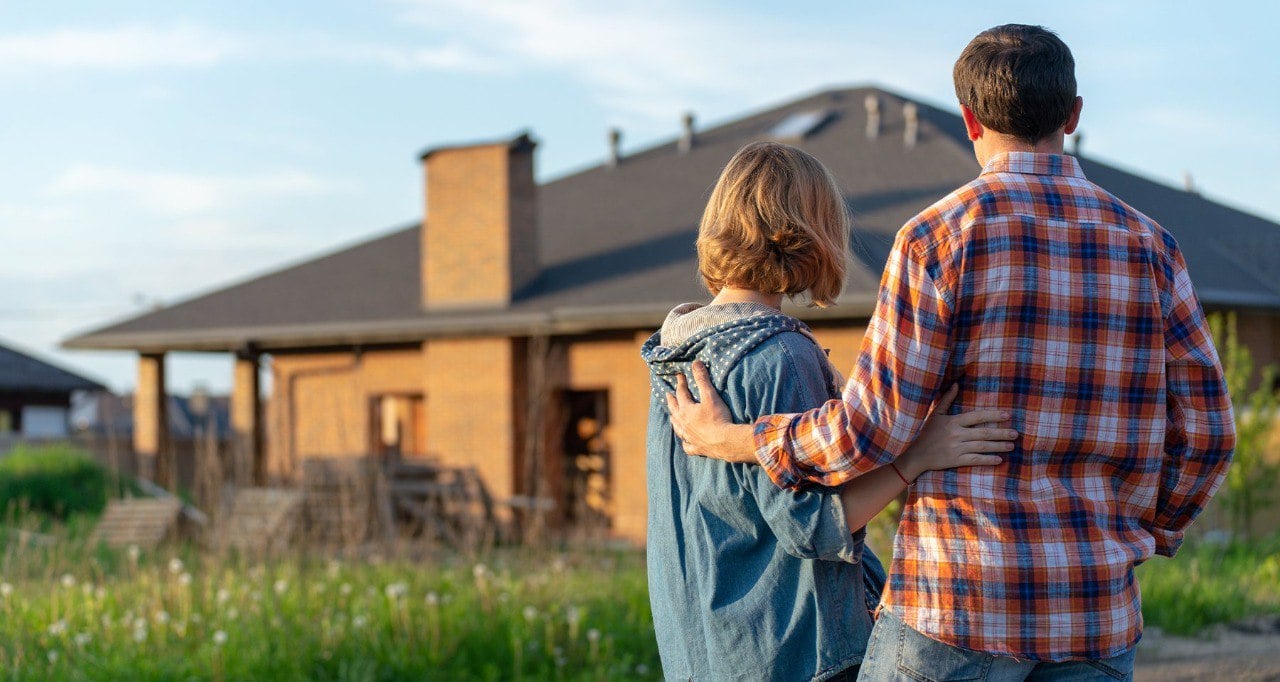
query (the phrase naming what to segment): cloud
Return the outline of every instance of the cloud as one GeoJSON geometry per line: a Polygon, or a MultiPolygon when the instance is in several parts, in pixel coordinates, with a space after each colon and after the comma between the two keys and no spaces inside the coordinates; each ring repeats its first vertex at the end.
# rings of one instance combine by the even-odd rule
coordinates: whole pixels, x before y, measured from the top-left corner
{"type": "Polygon", "coordinates": [[[171,216],[199,214],[240,206],[255,200],[312,195],[346,188],[343,184],[299,170],[285,170],[228,176],[159,171],[144,171],[87,163],[76,163],[65,169],[45,190],[54,197],[67,197],[94,194],[108,194],[125,199],[156,214],[171,216]]]}
{"type": "Polygon", "coordinates": [[[13,70],[58,69],[126,70],[147,67],[210,67],[244,55],[250,46],[239,36],[194,25],[157,26],[134,24],[107,28],[61,28],[45,31],[0,36],[0,68],[13,70]]]}
{"type": "Polygon", "coordinates": [[[430,34],[444,34],[481,58],[516,73],[542,69],[567,74],[592,92],[598,103],[624,118],[669,122],[682,110],[712,101],[736,108],[804,90],[841,83],[850,77],[917,85],[949,79],[949,70],[938,68],[941,56],[927,46],[918,46],[906,55],[874,27],[855,23],[853,13],[832,16],[820,29],[770,13],[767,17],[737,8],[730,12],[694,8],[668,0],[593,2],[585,0],[485,0],[400,0],[401,20],[430,34]]]}

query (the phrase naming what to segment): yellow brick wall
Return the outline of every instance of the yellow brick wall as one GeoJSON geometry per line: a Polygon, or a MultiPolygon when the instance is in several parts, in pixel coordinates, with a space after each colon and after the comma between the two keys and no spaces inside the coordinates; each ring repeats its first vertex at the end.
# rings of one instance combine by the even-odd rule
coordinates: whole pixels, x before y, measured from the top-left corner
{"type": "Polygon", "coordinates": [[[517,450],[517,418],[514,407],[515,385],[514,374],[518,341],[499,337],[431,340],[423,345],[424,371],[418,380],[425,395],[428,424],[427,431],[427,449],[451,466],[473,466],[480,472],[491,494],[499,503],[515,493],[516,475],[513,457],[517,450]]]}
{"type": "Polygon", "coordinates": [[[612,527],[615,536],[639,543],[644,541],[647,516],[645,445],[650,388],[647,368],[639,356],[640,345],[652,332],[641,332],[632,337],[593,341],[577,341],[568,350],[568,388],[575,390],[608,390],[610,421],[608,439],[611,450],[611,483],[615,514],[612,527]]]}
{"type": "Polygon", "coordinates": [[[369,350],[359,354],[345,353],[276,354],[272,357],[273,398],[270,402],[268,458],[270,474],[274,476],[292,477],[301,459],[312,457],[347,457],[368,455],[371,441],[370,401],[374,395],[390,393],[422,393],[423,362],[420,348],[388,350],[369,350]]]}
{"type": "Polygon", "coordinates": [[[422,233],[422,300],[426,309],[506,305],[514,292],[537,275],[535,186],[531,150],[512,151],[506,143],[436,151],[426,159],[426,227],[422,233]]]}

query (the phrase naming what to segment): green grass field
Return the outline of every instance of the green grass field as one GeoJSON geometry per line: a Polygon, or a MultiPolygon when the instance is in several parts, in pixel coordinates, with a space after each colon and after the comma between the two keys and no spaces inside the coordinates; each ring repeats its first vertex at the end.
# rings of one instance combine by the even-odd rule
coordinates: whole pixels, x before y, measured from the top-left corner
{"type": "MultiPolygon", "coordinates": [[[[16,680],[639,680],[661,677],[649,609],[643,556],[640,552],[519,550],[495,551],[478,558],[438,553],[432,557],[334,559],[299,554],[260,564],[177,546],[150,553],[89,546],[86,540],[102,496],[90,496],[82,510],[55,501],[7,521],[0,529],[0,678],[16,680]]],[[[1211,624],[1280,612],[1280,535],[1264,542],[1226,547],[1190,540],[1175,560],[1156,558],[1139,567],[1146,623],[1176,634],[1193,635],[1211,624]]],[[[14,475],[0,489],[12,499],[38,499],[50,489],[83,489],[112,484],[66,453],[52,459],[46,475],[27,458],[9,461],[5,472],[14,475]],[[87,482],[77,488],[57,479],[87,482]]],[[[876,548],[888,548],[892,527],[882,519],[871,528],[870,541],[876,548]]]]}
{"type": "MultiPolygon", "coordinates": [[[[642,555],[634,552],[498,552],[479,560],[446,557],[423,560],[311,560],[292,558],[259,565],[172,549],[154,554],[76,547],[74,540],[49,546],[9,546],[0,583],[0,671],[14,680],[137,679],[396,680],[400,679],[557,680],[658,679],[660,670],[651,627],[642,555]]],[[[1154,560],[1141,567],[1147,624],[1190,635],[1211,623],[1280,611],[1280,548],[1274,543],[1254,550],[1189,547],[1177,560],[1154,560]]]]}

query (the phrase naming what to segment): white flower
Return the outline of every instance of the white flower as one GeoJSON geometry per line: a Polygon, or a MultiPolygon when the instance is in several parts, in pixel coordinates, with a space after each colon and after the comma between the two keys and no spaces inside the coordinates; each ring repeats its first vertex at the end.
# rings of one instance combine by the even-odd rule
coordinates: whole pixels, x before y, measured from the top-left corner
{"type": "Polygon", "coordinates": [[[477,563],[473,568],[473,575],[476,580],[483,580],[485,577],[488,571],[487,567],[482,563],[477,563]]]}
{"type": "Polygon", "coordinates": [[[131,562],[136,563],[140,557],[141,551],[139,546],[135,544],[130,544],[127,549],[127,555],[131,562]]]}
{"type": "Polygon", "coordinates": [[[226,612],[226,617],[230,620],[237,620],[239,613],[237,608],[233,607],[226,612]]]}
{"type": "Polygon", "coordinates": [[[184,564],[181,559],[174,557],[169,561],[168,568],[170,573],[176,575],[182,573],[184,569],[184,564]]]}
{"type": "Polygon", "coordinates": [[[434,608],[438,606],[440,602],[439,596],[434,592],[428,592],[425,597],[425,601],[428,607],[434,608]]]}
{"type": "Polygon", "coordinates": [[[11,596],[14,590],[13,586],[10,583],[4,582],[0,584],[0,597],[7,598],[11,596]]]}
{"type": "Polygon", "coordinates": [[[89,644],[92,640],[92,635],[87,632],[77,633],[74,639],[75,643],[78,647],[83,648],[89,644]]]}
{"type": "Polygon", "coordinates": [[[148,625],[147,620],[141,617],[137,617],[133,622],[134,629],[146,629],[148,625]]]}
{"type": "Polygon", "coordinates": [[[593,628],[587,631],[587,638],[590,643],[594,644],[599,642],[601,635],[600,630],[593,628]]]}
{"type": "Polygon", "coordinates": [[[146,641],[148,636],[148,631],[146,627],[134,628],[133,637],[134,641],[138,643],[142,643],[146,641]]]}
{"type": "Polygon", "coordinates": [[[49,650],[47,653],[47,657],[50,664],[56,664],[59,659],[59,652],[56,650],[49,650]]]}
{"type": "Polygon", "coordinates": [[[203,622],[203,617],[199,612],[191,614],[190,619],[192,623],[199,624],[203,622]]]}
{"type": "Polygon", "coordinates": [[[385,589],[386,595],[389,599],[396,600],[402,599],[407,594],[408,588],[407,584],[403,582],[398,582],[387,585],[385,589]]]}
{"type": "Polygon", "coordinates": [[[523,616],[527,623],[531,623],[537,618],[538,612],[536,608],[532,606],[526,606],[523,610],[523,616]]]}
{"type": "Polygon", "coordinates": [[[186,586],[190,586],[193,581],[192,575],[188,572],[183,572],[179,577],[179,581],[181,585],[186,586]]]}
{"type": "Polygon", "coordinates": [[[95,590],[95,598],[100,601],[105,599],[107,595],[107,591],[105,587],[99,585],[95,590]]]}
{"type": "Polygon", "coordinates": [[[163,610],[156,613],[154,617],[157,623],[164,625],[170,622],[170,615],[167,611],[163,611],[163,610]]]}
{"type": "Polygon", "coordinates": [[[68,626],[66,619],[61,619],[49,625],[48,633],[55,636],[65,634],[68,626]]]}
{"type": "Polygon", "coordinates": [[[228,641],[228,636],[226,632],[222,630],[214,631],[213,637],[213,641],[215,645],[220,647],[224,645],[228,641]]]}
{"type": "Polygon", "coordinates": [[[365,627],[368,622],[368,618],[364,615],[357,615],[352,619],[352,624],[355,629],[361,629],[365,627]]]}
{"type": "Polygon", "coordinates": [[[340,587],[339,592],[344,596],[350,595],[352,591],[352,586],[348,583],[343,583],[340,587]]]}
{"type": "Polygon", "coordinates": [[[82,593],[86,598],[92,595],[94,591],[94,586],[90,583],[87,582],[82,584],[82,593]]]}
{"type": "Polygon", "coordinates": [[[289,586],[288,582],[282,579],[280,579],[274,582],[274,590],[277,595],[282,595],[287,591],[289,586]]]}
{"type": "Polygon", "coordinates": [[[575,606],[571,605],[566,608],[565,616],[567,623],[571,626],[577,626],[580,622],[580,617],[581,615],[579,609],[575,606]]]}
{"type": "Polygon", "coordinates": [[[220,588],[216,594],[216,600],[218,604],[224,604],[230,599],[231,595],[230,591],[225,588],[220,588]]]}
{"type": "Polygon", "coordinates": [[[61,578],[61,583],[64,588],[71,588],[76,585],[76,581],[75,577],[70,574],[63,574],[61,578]]]}

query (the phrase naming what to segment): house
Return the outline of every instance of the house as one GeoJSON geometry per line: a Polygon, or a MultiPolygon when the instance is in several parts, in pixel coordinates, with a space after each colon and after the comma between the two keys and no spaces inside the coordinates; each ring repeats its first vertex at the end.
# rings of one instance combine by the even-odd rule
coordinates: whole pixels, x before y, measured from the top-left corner
{"type": "Polygon", "coordinates": [[[58,440],[68,438],[70,430],[69,413],[74,393],[106,391],[100,383],[68,371],[8,346],[0,345],[0,451],[6,450],[14,441],[58,440]]]}
{"type": "MultiPolygon", "coordinates": [[[[550,498],[559,523],[605,522],[618,538],[641,539],[645,529],[644,445],[650,382],[637,350],[674,304],[707,298],[696,275],[694,239],[703,204],[724,162],[745,143],[767,137],[797,144],[825,162],[841,183],[857,226],[847,288],[834,309],[798,309],[840,366],[851,367],[894,233],[918,210],[974,177],[979,170],[958,115],[876,87],[824,91],[700,131],[688,116],[678,139],[624,156],[614,134],[606,163],[539,185],[534,183],[534,142],[527,134],[496,142],[435,148],[424,153],[426,217],[348,248],[70,339],[66,347],[133,351],[139,357],[134,443],[141,453],[165,448],[164,354],[173,351],[232,353],[235,357],[231,420],[240,440],[255,454],[257,480],[294,478],[305,458],[429,457],[451,465],[475,467],[500,503],[550,498]],[[259,367],[266,362],[273,380],[270,410],[260,411],[259,367]]],[[[1179,238],[1205,306],[1239,311],[1242,336],[1264,363],[1280,356],[1280,225],[1085,157],[1079,157],[1088,176],[1161,222],[1179,238]]]]}

